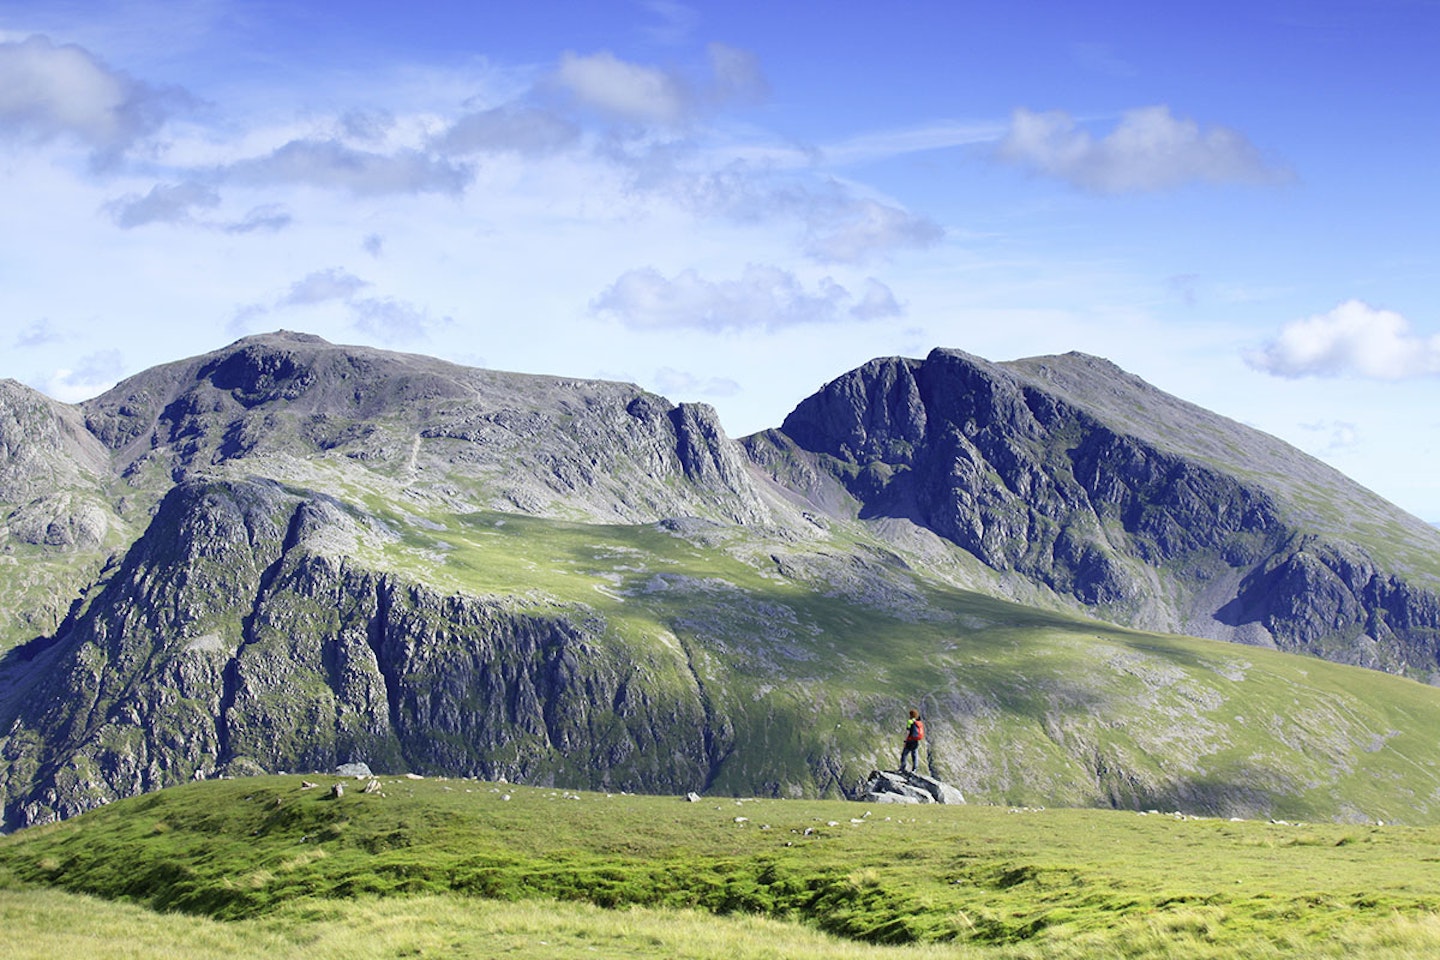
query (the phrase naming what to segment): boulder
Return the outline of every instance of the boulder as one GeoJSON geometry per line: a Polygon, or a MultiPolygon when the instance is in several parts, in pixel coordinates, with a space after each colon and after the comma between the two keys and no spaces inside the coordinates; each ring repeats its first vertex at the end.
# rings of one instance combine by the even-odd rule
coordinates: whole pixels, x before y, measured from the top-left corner
{"type": "Polygon", "coordinates": [[[962,792],[957,788],[932,777],[924,776],[914,772],[892,771],[872,771],[868,778],[860,785],[855,794],[855,798],[864,802],[914,804],[932,803],[951,804],[961,804],[965,802],[962,792]]]}

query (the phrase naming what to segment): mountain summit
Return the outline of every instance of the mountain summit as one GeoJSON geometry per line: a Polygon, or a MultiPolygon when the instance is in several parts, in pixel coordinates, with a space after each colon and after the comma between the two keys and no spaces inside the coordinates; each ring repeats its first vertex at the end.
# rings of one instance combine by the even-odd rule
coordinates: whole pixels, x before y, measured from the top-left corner
{"type": "Polygon", "coordinates": [[[59,404],[9,380],[0,384],[0,793],[7,829],[71,815],[110,800],[193,778],[366,763],[373,769],[636,791],[839,796],[898,751],[897,718],[919,705],[928,719],[927,768],[977,802],[1177,807],[1220,814],[1428,820],[1440,783],[1440,690],[1268,646],[1428,680],[1437,667],[1440,534],[1282,442],[1170,397],[1103,360],[1076,354],[996,364],[953,350],[874,361],[829,383],[774,429],[733,442],[708,406],[674,403],[629,384],[494,372],[280,331],[144,372],[80,406],[59,404]]]}
{"type": "Polygon", "coordinates": [[[1023,578],[1117,623],[1313,653],[1344,662],[1428,677],[1437,670],[1436,641],[1440,631],[1440,539],[1436,531],[1316,460],[1277,439],[1169,396],[1105,360],[1076,353],[994,364],[955,350],[935,350],[923,361],[892,358],[872,362],[829,383],[788,416],[779,431],[750,441],[752,450],[792,445],[813,455],[817,468],[841,481],[865,519],[899,518],[935,532],[1008,579],[1023,578]]]}

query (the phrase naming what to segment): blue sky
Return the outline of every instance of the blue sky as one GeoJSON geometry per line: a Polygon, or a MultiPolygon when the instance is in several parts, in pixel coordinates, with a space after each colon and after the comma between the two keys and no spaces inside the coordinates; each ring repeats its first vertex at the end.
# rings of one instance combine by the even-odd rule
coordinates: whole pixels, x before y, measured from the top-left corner
{"type": "Polygon", "coordinates": [[[248,334],[283,328],[506,370],[633,381],[675,400],[711,402],[733,437],[778,424],[803,396],[868,359],[955,346],[995,361],[1076,350],[1107,357],[1165,390],[1289,440],[1425,519],[1440,522],[1440,323],[1436,279],[1440,274],[1440,2],[1431,0],[1254,0],[1246,3],[984,2],[774,4],[646,2],[305,2],[0,0],[0,372],[73,403],[151,365],[210,351],[248,334]]]}

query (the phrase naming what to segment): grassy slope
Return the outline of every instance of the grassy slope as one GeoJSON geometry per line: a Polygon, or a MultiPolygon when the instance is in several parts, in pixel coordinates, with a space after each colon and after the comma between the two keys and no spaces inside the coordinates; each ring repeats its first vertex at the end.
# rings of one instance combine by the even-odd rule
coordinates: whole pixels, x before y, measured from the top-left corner
{"type": "Polygon", "coordinates": [[[1440,829],[1242,822],[1116,812],[985,807],[886,807],[832,801],[702,800],[579,793],[475,782],[382,778],[380,793],[363,794],[354,780],[341,800],[327,795],[332,777],[307,790],[298,776],[201,783],[124,801],[64,823],[0,839],[0,944],[9,956],[67,955],[64,945],[112,920],[161,957],[169,942],[196,938],[194,955],[523,956],[765,956],[869,956],[812,932],[872,943],[949,943],[959,957],[1113,957],[1424,956],[1440,948],[1440,829]],[[643,910],[602,914],[587,905],[643,910]],[[238,920],[216,927],[195,917],[238,920]],[[135,907],[187,915],[154,916],[135,907]],[[535,911],[531,901],[561,904],[535,911]]]}
{"type": "Polygon", "coordinates": [[[881,571],[884,590],[859,596],[845,580],[848,562],[831,562],[856,546],[841,529],[814,545],[766,544],[718,526],[683,537],[657,527],[572,524],[512,515],[429,513],[375,562],[441,588],[532,597],[537,608],[580,604],[604,616],[611,630],[634,644],[680,643],[736,724],[739,749],[726,763],[714,788],[743,794],[773,783],[786,795],[836,794],[894,759],[889,729],[910,702],[920,703],[931,720],[931,769],[985,803],[1153,806],[1248,816],[1440,822],[1440,756],[1431,733],[1440,726],[1440,691],[1393,676],[1231,644],[1135,632],[1094,621],[1026,608],[922,580],[898,565],[881,571]],[[766,555],[773,548],[812,564],[810,583],[779,575],[766,555]]]}

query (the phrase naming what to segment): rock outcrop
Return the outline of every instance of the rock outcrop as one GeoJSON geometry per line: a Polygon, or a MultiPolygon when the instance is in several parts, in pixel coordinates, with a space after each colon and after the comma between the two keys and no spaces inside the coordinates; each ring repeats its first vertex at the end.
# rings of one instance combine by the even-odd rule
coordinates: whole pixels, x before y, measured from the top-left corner
{"type": "Polygon", "coordinates": [[[957,788],[932,777],[921,775],[914,771],[878,771],[873,771],[854,793],[853,799],[864,802],[898,804],[962,804],[966,801],[962,792],[957,788]]]}

